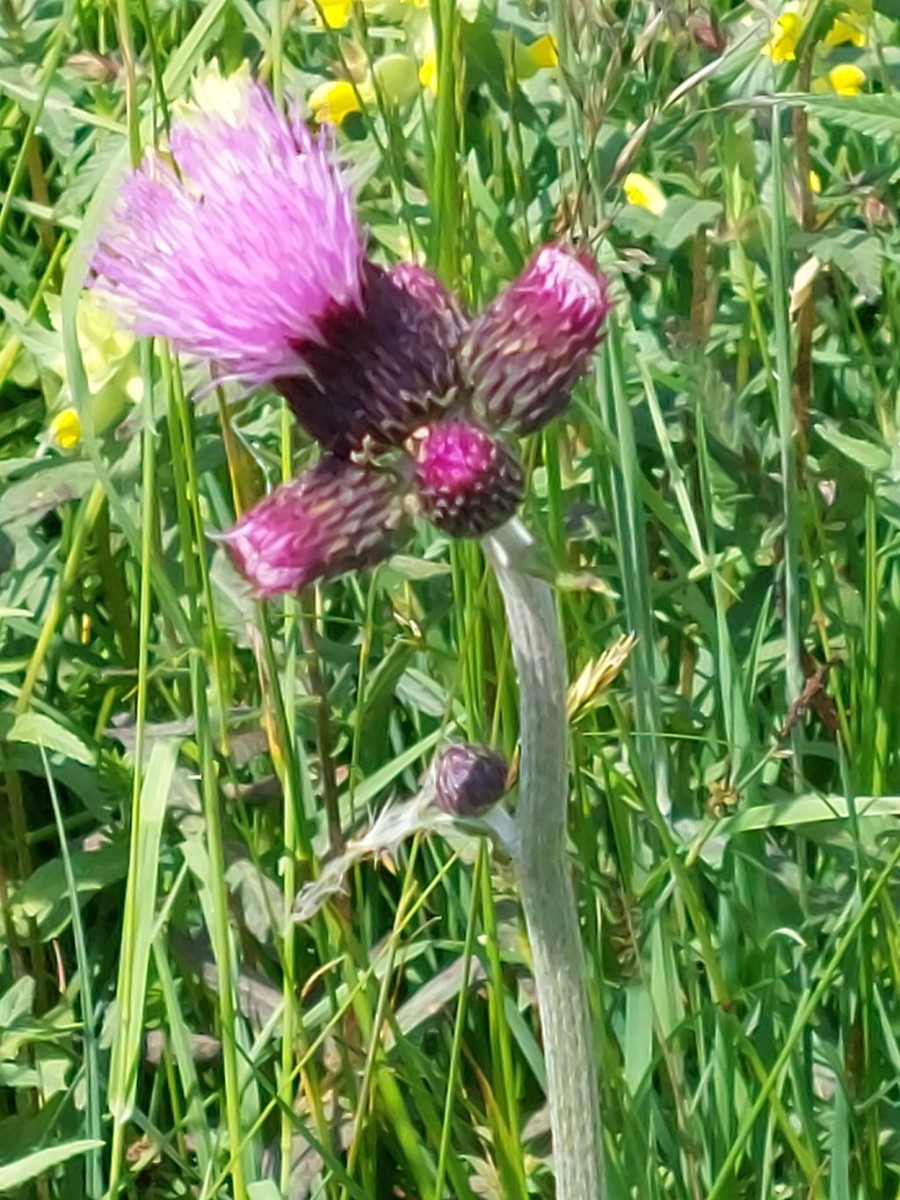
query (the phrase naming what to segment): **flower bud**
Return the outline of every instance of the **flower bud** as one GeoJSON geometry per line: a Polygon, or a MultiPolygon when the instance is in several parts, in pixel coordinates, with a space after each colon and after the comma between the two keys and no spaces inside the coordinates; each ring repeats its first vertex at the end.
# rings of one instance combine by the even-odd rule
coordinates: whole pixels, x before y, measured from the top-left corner
{"type": "Polygon", "coordinates": [[[419,91],[418,67],[414,58],[407,54],[396,53],[383,56],[374,63],[372,73],[384,98],[389,104],[403,106],[415,99],[419,91]]]}
{"type": "Polygon", "coordinates": [[[416,487],[423,512],[433,523],[455,537],[479,537],[507,521],[514,513],[524,494],[524,474],[518,459],[503,443],[478,427],[463,421],[454,420],[428,427],[416,438],[416,487]]]}
{"type": "Polygon", "coordinates": [[[458,744],[450,746],[441,753],[434,770],[435,802],[442,811],[456,817],[479,817],[497,803],[508,787],[508,765],[503,755],[484,746],[458,744]]]}
{"type": "Polygon", "coordinates": [[[542,427],[567,406],[573,385],[587,369],[610,307],[607,284],[590,257],[553,245],[541,248],[524,271],[473,321],[461,347],[462,379],[472,395],[472,410],[494,428],[506,426],[518,433],[527,433],[542,427]]]}
{"type": "Polygon", "coordinates": [[[238,569],[248,579],[259,599],[296,591],[312,583],[378,563],[397,550],[408,532],[402,489],[396,477],[388,472],[327,457],[292,481],[279,487],[238,521],[232,530],[221,537],[238,569]]]}

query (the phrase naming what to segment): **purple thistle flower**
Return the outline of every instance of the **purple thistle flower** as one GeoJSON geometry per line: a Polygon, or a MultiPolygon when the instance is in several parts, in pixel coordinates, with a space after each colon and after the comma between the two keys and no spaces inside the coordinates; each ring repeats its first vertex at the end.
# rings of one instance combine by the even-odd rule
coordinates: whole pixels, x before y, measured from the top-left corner
{"type": "Polygon", "coordinates": [[[575,382],[586,371],[611,306],[606,281],[588,255],[574,253],[556,244],[540,248],[524,271],[472,322],[461,347],[461,369],[464,383],[472,393],[472,410],[491,428],[507,427],[520,435],[539,429],[566,408],[575,382]]]}
{"type": "Polygon", "coordinates": [[[503,755],[484,746],[457,743],[445,749],[436,764],[434,772],[435,802],[442,811],[457,817],[473,817],[481,815],[498,802],[509,786],[509,767],[503,755]]]}
{"type": "Polygon", "coordinates": [[[386,271],[368,262],[365,268],[361,309],[333,304],[319,322],[319,339],[298,345],[311,374],[275,380],[301,424],[331,453],[347,454],[368,442],[377,447],[400,445],[416,428],[434,419],[455,395],[457,380],[457,347],[463,326],[462,316],[452,296],[434,275],[412,264],[403,264],[386,271]]]}
{"type": "Polygon", "coordinates": [[[403,486],[397,477],[391,473],[327,456],[294,480],[277,488],[238,521],[231,531],[221,537],[240,572],[249,580],[258,599],[297,591],[311,583],[376,564],[400,547],[409,533],[403,486]]]}
{"type": "Polygon", "coordinates": [[[152,154],[128,176],[94,254],[93,284],[140,334],[169,337],[180,349],[211,362],[219,373],[252,385],[269,382],[285,396],[298,420],[327,453],[320,463],[266,498],[223,538],[234,560],[260,596],[274,595],[380,561],[400,545],[406,532],[408,490],[414,488],[422,514],[453,536],[478,537],[508,520],[522,499],[525,478],[519,460],[490,430],[523,433],[539,428],[565,407],[575,380],[586,370],[609,307],[606,284],[591,259],[555,245],[540,249],[524,272],[472,321],[465,320],[454,298],[432,273],[407,262],[385,271],[366,259],[349,192],[340,177],[327,135],[313,136],[299,119],[283,118],[262,86],[245,81],[227,112],[197,111],[176,121],[171,134],[171,155],[152,154]],[[386,468],[372,461],[389,450],[386,468]]]}
{"type": "Polygon", "coordinates": [[[432,522],[452,535],[460,537],[478,537],[501,525],[513,515],[524,494],[524,473],[518,460],[504,444],[475,425],[459,420],[451,420],[425,429],[419,439],[416,452],[416,486],[423,512],[432,522]]]}
{"type": "Polygon", "coordinates": [[[219,115],[201,110],[174,123],[170,148],[176,167],[155,153],[125,179],[110,224],[98,242],[93,262],[95,285],[140,334],[167,336],[182,350],[214,362],[222,373],[255,384],[308,372],[301,346],[321,339],[320,318],[334,309],[360,310],[363,290],[363,241],[348,190],[340,178],[326,134],[314,138],[301,121],[282,118],[263,87],[246,82],[237,114],[219,115]]]}

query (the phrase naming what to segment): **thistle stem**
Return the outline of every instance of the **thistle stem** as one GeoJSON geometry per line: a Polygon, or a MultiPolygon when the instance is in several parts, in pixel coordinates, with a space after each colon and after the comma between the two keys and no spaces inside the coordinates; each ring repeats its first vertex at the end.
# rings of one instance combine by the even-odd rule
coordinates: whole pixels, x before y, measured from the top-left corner
{"type": "Polygon", "coordinates": [[[602,1140],[596,1066],[585,980],[585,966],[574,894],[566,852],[567,764],[566,669],[554,598],[548,585],[518,567],[533,541],[520,522],[515,519],[484,539],[484,547],[502,592],[519,684],[521,757],[516,821],[520,837],[517,862],[521,897],[532,951],[535,983],[542,1026],[558,1200],[604,1200],[602,1140]]]}

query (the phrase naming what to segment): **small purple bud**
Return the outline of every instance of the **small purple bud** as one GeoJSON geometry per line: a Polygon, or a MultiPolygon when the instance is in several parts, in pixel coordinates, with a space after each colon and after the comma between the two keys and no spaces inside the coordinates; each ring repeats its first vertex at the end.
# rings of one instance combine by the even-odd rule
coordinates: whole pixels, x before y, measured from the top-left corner
{"type": "Polygon", "coordinates": [[[397,446],[419,426],[433,420],[454,394],[457,383],[457,348],[464,323],[454,299],[435,276],[413,264],[401,264],[387,272],[369,262],[365,267],[362,309],[354,305],[332,306],[319,320],[319,337],[298,342],[295,350],[307,365],[309,374],[285,376],[274,383],[286,398],[301,425],[331,453],[344,457],[368,443],[376,447],[397,446]]]}
{"type": "Polygon", "coordinates": [[[392,473],[326,457],[289,483],[280,486],[245,515],[222,538],[237,568],[250,582],[258,599],[297,591],[307,585],[383,561],[403,543],[408,531],[403,489],[392,473]]]}
{"type": "Polygon", "coordinates": [[[559,245],[541,247],[524,271],[474,320],[461,346],[461,370],[464,384],[472,393],[472,411],[493,428],[507,427],[520,435],[538,430],[566,408],[575,382],[586,372],[611,304],[606,280],[588,254],[578,254],[559,245]]]}
{"type": "Polygon", "coordinates": [[[524,494],[524,474],[518,459],[504,444],[478,427],[460,420],[452,420],[426,428],[416,440],[416,484],[423,511],[432,522],[455,537],[479,537],[507,521],[514,513],[524,494]]]}
{"type": "Polygon", "coordinates": [[[442,752],[434,770],[435,802],[440,809],[451,816],[464,817],[480,816],[496,804],[509,786],[509,768],[504,756],[483,746],[464,744],[450,745],[442,752]]]}

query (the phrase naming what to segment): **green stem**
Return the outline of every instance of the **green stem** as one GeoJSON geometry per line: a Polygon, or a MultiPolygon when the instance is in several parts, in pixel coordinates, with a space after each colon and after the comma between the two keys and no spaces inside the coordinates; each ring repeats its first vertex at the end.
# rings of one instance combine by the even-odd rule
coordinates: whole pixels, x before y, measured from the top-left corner
{"type": "Polygon", "coordinates": [[[594,1049],[585,979],[586,969],[566,848],[566,815],[568,790],[565,656],[553,596],[547,584],[518,570],[515,563],[532,538],[515,519],[485,539],[484,546],[502,592],[519,683],[521,760],[517,820],[520,836],[517,858],[520,892],[532,950],[534,975],[542,1026],[558,1200],[600,1200],[605,1196],[602,1138],[594,1049]]]}

